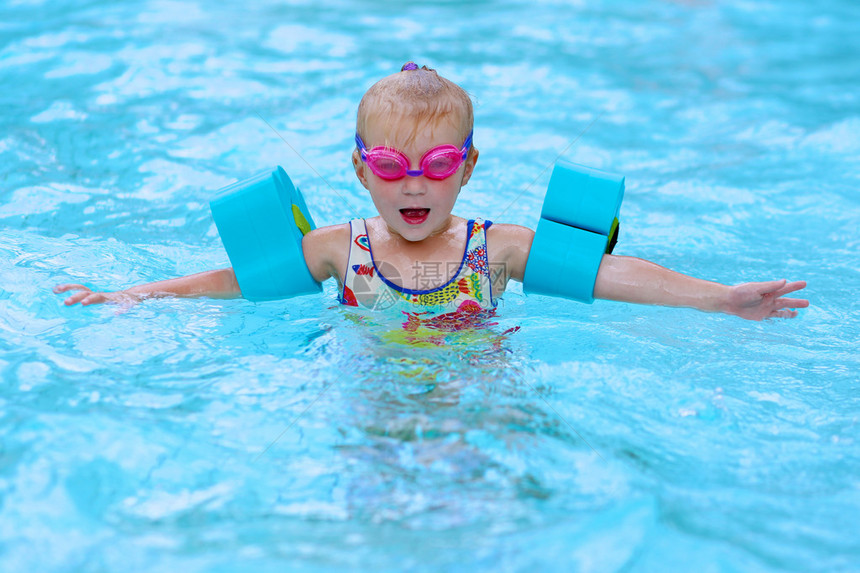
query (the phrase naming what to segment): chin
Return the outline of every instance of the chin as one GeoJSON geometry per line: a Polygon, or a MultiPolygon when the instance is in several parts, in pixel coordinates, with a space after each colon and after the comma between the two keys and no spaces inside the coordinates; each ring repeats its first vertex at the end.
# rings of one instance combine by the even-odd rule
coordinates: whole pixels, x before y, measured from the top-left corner
{"type": "Polygon", "coordinates": [[[420,242],[437,233],[444,231],[447,225],[448,218],[442,221],[437,221],[430,217],[419,225],[411,225],[402,219],[398,212],[395,226],[387,222],[389,232],[398,235],[408,242],[420,242]]]}
{"type": "Polygon", "coordinates": [[[404,240],[411,242],[419,242],[425,239],[431,235],[431,233],[425,229],[408,228],[398,233],[404,240]]]}

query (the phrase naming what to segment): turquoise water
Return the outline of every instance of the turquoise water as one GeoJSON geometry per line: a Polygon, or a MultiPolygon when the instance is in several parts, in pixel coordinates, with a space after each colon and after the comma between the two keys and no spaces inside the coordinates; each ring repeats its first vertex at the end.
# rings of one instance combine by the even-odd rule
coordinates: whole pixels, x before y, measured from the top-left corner
{"type": "Polygon", "coordinates": [[[703,571],[860,571],[860,472],[858,374],[860,124],[858,10],[856,2],[510,2],[268,2],[248,8],[189,2],[4,2],[0,7],[0,375],[0,571],[703,571]],[[409,340],[394,316],[359,322],[336,306],[332,284],[323,296],[260,304],[243,301],[151,301],[121,313],[110,307],[65,308],[50,288],[70,280],[108,289],[219,267],[228,263],[206,206],[217,188],[280,163],[303,189],[318,225],[372,213],[372,203],[355,180],[349,163],[355,108],[365,88],[409,59],[427,63],[468,89],[476,104],[478,171],[460,197],[459,214],[535,226],[548,177],[546,169],[558,156],[627,175],[620,253],[648,258],[676,270],[727,283],[775,278],[806,279],[812,306],[796,320],[752,323],[731,317],[597,301],[591,306],[509,292],[492,325],[409,340]]]}

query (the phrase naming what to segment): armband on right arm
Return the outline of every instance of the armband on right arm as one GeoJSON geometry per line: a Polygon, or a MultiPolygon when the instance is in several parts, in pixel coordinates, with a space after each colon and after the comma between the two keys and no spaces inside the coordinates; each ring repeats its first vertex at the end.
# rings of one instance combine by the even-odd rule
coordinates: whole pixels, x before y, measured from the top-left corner
{"type": "Polygon", "coordinates": [[[275,169],[221,189],[217,197],[211,201],[210,206],[218,231],[232,265],[243,296],[252,301],[279,299],[322,291],[321,284],[313,278],[306,264],[302,248],[302,237],[315,227],[301,193],[293,184],[283,169],[279,166],[275,169]]]}
{"type": "Polygon", "coordinates": [[[603,255],[612,252],[618,237],[620,208],[624,191],[624,176],[614,174],[559,160],[553,169],[539,221],[526,265],[523,281],[524,292],[563,297],[589,303],[593,302],[593,292],[597,274],[603,255]]]}

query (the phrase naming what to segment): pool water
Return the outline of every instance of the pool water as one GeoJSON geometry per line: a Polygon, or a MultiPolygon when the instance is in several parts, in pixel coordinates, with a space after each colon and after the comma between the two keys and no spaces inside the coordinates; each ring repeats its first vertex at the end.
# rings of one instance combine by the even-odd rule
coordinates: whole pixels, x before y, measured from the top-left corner
{"type": "Polygon", "coordinates": [[[0,353],[0,571],[17,571],[838,571],[860,571],[860,396],[858,389],[860,198],[859,5],[844,1],[537,2],[258,2],[248,5],[148,0],[117,3],[20,1],[0,4],[0,353]],[[50,287],[64,281],[116,289],[229,264],[207,207],[216,189],[280,163],[301,187],[320,226],[374,213],[350,166],[355,109],[364,89],[408,60],[428,64],[469,90],[476,104],[475,144],[481,153],[476,174],[460,196],[457,213],[535,227],[551,166],[558,156],[627,176],[618,254],[640,256],[681,272],[726,283],[782,278],[807,280],[811,307],[794,320],[754,323],[727,316],[599,301],[588,305],[524,294],[513,284],[493,318],[455,331],[423,326],[410,334],[393,315],[358,316],[337,306],[333,283],[320,295],[278,302],[158,300],[127,309],[106,306],[66,308],[50,287]]]}

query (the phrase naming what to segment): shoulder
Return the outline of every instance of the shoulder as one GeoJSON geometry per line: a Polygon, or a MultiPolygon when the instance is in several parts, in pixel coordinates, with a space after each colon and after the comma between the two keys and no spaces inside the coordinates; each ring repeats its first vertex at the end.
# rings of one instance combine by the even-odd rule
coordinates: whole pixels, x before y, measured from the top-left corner
{"type": "Polygon", "coordinates": [[[526,240],[530,243],[534,235],[534,231],[530,228],[518,225],[499,223],[492,223],[487,231],[489,241],[490,240],[501,242],[514,242],[518,243],[526,240]]]}
{"type": "Polygon", "coordinates": [[[309,244],[316,245],[320,245],[350,237],[350,223],[343,223],[341,224],[333,225],[317,228],[307,233],[303,238],[303,246],[309,244]]]}
{"type": "Polygon", "coordinates": [[[497,251],[518,250],[524,249],[528,252],[536,233],[527,227],[523,227],[519,225],[510,225],[506,223],[493,223],[487,231],[487,243],[493,243],[492,248],[497,251]]]}
{"type": "Polygon", "coordinates": [[[527,227],[510,224],[492,224],[487,231],[487,249],[491,264],[504,265],[510,278],[521,281],[524,272],[525,266],[534,236],[534,231],[527,227]]]}
{"type": "Polygon", "coordinates": [[[348,255],[351,231],[349,222],[315,229],[304,235],[302,242],[303,253],[308,267],[315,279],[321,281],[331,277],[339,278],[338,271],[346,267],[348,255]]]}

